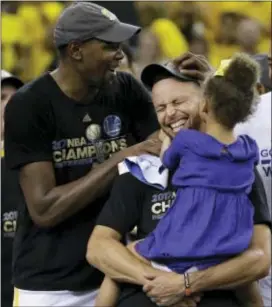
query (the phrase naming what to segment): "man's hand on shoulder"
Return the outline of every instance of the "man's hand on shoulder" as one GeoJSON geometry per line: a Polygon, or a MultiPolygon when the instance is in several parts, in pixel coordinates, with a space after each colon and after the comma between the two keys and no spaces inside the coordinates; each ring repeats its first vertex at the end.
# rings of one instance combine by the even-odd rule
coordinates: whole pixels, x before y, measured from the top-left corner
{"type": "Polygon", "coordinates": [[[162,143],[158,138],[152,138],[132,146],[123,150],[123,155],[124,153],[125,157],[132,156],[138,156],[144,154],[149,154],[157,156],[161,155],[160,154],[162,143]]]}

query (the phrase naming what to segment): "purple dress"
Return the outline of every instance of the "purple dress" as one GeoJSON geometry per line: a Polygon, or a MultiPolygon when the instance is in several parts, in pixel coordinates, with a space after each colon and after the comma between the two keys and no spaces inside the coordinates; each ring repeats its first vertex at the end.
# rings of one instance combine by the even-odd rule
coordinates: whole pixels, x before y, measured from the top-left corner
{"type": "Polygon", "coordinates": [[[254,209],[248,197],[254,178],[254,166],[258,161],[258,148],[256,142],[246,135],[240,136],[234,143],[227,145],[221,143],[211,136],[194,130],[182,130],[177,135],[163,157],[163,164],[168,168],[175,171],[172,181],[178,189],[176,198],[173,205],[159,223],[154,231],[136,245],[137,252],[147,259],[164,264],[174,271],[182,273],[193,266],[200,270],[224,261],[246,250],[249,246],[253,231],[253,219],[254,209]]]}

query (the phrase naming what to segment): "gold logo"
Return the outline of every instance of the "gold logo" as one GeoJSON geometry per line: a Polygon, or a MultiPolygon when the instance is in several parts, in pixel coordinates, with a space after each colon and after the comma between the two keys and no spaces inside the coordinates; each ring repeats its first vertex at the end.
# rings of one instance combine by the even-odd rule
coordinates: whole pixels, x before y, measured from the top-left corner
{"type": "Polygon", "coordinates": [[[102,14],[112,21],[117,19],[116,15],[115,15],[111,12],[108,10],[104,8],[101,10],[101,12],[102,14]]]}

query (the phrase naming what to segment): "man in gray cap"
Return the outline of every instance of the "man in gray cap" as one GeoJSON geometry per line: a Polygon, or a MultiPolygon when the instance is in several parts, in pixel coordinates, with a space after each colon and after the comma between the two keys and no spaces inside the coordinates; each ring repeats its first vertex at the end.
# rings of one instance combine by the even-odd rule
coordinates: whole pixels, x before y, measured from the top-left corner
{"type": "Polygon", "coordinates": [[[13,96],[8,105],[5,114],[5,143],[6,161],[9,168],[20,171],[20,185],[25,201],[18,206],[18,215],[17,230],[14,242],[13,273],[13,282],[15,286],[14,306],[93,306],[97,290],[103,277],[99,271],[89,265],[85,259],[87,240],[92,231],[97,216],[106,201],[113,179],[118,174],[116,165],[127,156],[143,153],[159,153],[160,141],[155,139],[144,140],[159,128],[149,94],[142,85],[129,74],[115,71],[123,57],[121,43],[139,32],[139,28],[119,21],[115,15],[104,8],[90,2],[77,2],[66,8],[59,18],[54,33],[55,43],[60,55],[59,67],[51,73],[47,73],[26,85],[13,96]]]}

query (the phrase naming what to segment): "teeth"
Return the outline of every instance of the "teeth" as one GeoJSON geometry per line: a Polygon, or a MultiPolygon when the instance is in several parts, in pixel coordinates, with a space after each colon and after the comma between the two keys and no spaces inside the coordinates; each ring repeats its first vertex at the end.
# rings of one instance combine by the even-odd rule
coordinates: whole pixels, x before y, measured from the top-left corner
{"type": "Polygon", "coordinates": [[[184,125],[186,121],[187,120],[179,120],[179,121],[175,123],[170,125],[172,129],[174,129],[184,125]]]}

